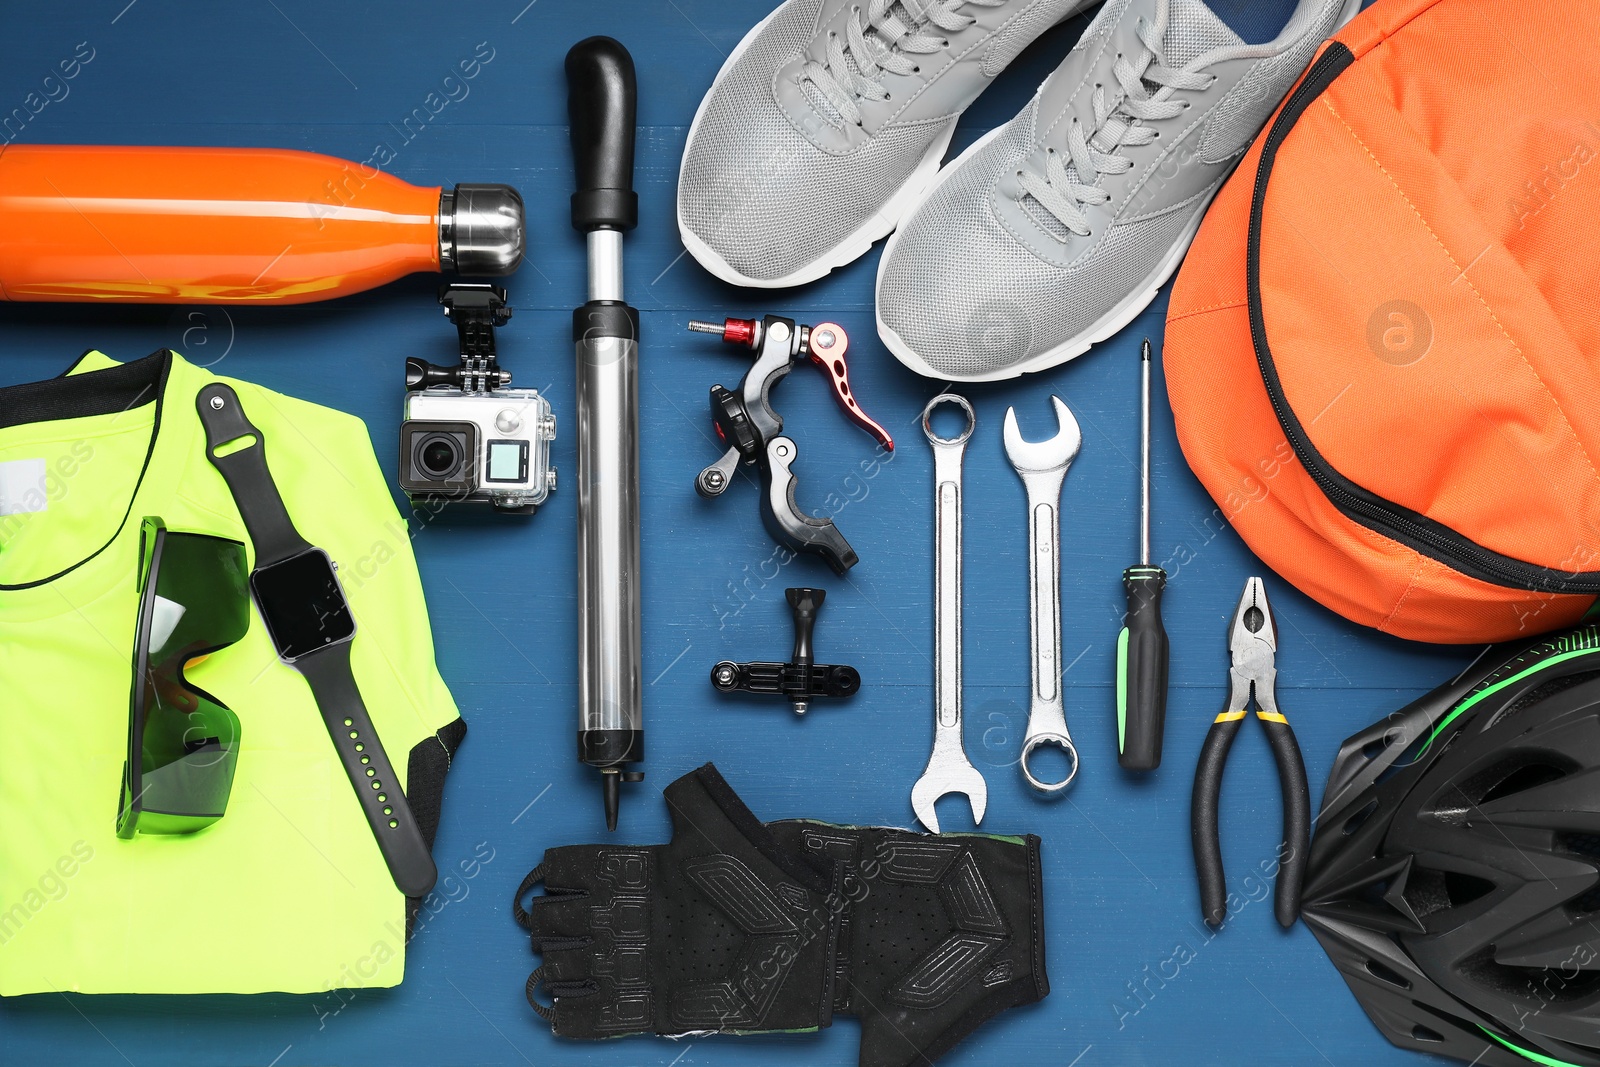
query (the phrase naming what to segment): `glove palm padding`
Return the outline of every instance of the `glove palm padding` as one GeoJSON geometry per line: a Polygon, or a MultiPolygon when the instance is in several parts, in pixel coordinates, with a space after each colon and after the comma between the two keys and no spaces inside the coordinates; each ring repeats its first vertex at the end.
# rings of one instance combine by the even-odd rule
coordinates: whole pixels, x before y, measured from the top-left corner
{"type": "Polygon", "coordinates": [[[928,835],[887,828],[838,826],[794,819],[767,826],[780,845],[842,873],[843,908],[835,969],[835,1013],[859,1016],[862,1029],[860,1067],[921,1067],[934,1061],[995,1013],[1042,999],[1050,990],[1045,968],[1039,838],[967,834],[928,835]]]}
{"type": "Polygon", "coordinates": [[[562,1037],[591,1038],[649,1032],[666,1035],[713,1031],[738,1032],[817,1029],[831,1022],[833,964],[838,917],[829,904],[831,885],[826,870],[782,849],[709,764],[671,784],[665,791],[674,829],[669,844],[643,847],[573,846],[550,849],[519,891],[516,913],[544,962],[528,981],[528,999],[562,1037]],[[521,898],[541,881],[547,891],[524,910],[521,898]],[[554,1001],[548,1008],[534,998],[541,985],[554,1001]]]}

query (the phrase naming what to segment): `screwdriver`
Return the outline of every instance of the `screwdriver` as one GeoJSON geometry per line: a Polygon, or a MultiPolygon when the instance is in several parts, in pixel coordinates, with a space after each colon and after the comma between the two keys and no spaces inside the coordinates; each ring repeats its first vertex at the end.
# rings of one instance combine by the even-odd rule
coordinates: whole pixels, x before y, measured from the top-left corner
{"type": "Polygon", "coordinates": [[[1140,563],[1122,572],[1127,598],[1126,622],[1119,636],[1116,691],[1119,765],[1130,770],[1153,770],[1160,765],[1167,697],[1169,658],[1169,641],[1161,618],[1161,599],[1168,576],[1162,567],[1150,565],[1150,424],[1151,346],[1147,337],[1141,351],[1142,381],[1141,492],[1140,563]]]}

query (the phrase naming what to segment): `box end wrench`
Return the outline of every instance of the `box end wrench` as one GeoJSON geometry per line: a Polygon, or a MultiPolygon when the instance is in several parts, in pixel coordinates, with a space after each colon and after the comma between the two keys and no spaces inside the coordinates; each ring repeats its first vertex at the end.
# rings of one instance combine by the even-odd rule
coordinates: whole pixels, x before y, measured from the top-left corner
{"type": "Polygon", "coordinates": [[[961,701],[961,549],[962,463],[965,447],[975,428],[975,416],[969,401],[955,394],[942,393],[929,402],[922,413],[922,426],[934,453],[936,517],[935,618],[935,693],[936,715],[934,745],[928,764],[911,791],[912,808],[917,818],[931,833],[940,833],[935,804],[939,798],[954,793],[966,795],[971,805],[974,824],[980,824],[987,806],[986,780],[970,762],[963,748],[961,701]],[[954,438],[942,438],[932,429],[931,415],[938,406],[947,403],[956,405],[965,413],[966,427],[954,438]]]}
{"type": "Polygon", "coordinates": [[[1081,446],[1082,434],[1074,415],[1059,397],[1051,396],[1060,431],[1047,441],[1029,442],[1022,439],[1013,407],[1007,410],[1002,433],[1008,459],[1025,485],[1028,508],[1032,685],[1030,713],[1019,765],[1028,785],[1045,794],[1060,794],[1074,780],[1079,768],[1078,755],[1067,728],[1061,682],[1060,567],[1059,501],[1064,479],[1081,446]],[[1056,745],[1067,755],[1070,766],[1066,776],[1057,782],[1043,782],[1030,771],[1031,756],[1043,745],[1056,745]]]}

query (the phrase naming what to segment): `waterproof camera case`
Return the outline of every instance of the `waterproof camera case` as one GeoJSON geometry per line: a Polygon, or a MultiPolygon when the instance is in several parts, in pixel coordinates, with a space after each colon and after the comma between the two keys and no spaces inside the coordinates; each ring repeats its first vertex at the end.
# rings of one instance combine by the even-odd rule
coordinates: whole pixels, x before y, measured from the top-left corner
{"type": "Polygon", "coordinates": [[[557,428],[550,404],[537,390],[504,388],[512,376],[496,364],[494,329],[511,317],[504,290],[488,284],[462,283],[442,287],[438,299],[460,334],[461,360],[459,366],[441,367],[414,357],[407,359],[407,393],[400,430],[399,483],[413,503],[462,501],[488,504],[505,513],[532,513],[556,487],[556,471],[550,464],[550,446],[557,428]]]}

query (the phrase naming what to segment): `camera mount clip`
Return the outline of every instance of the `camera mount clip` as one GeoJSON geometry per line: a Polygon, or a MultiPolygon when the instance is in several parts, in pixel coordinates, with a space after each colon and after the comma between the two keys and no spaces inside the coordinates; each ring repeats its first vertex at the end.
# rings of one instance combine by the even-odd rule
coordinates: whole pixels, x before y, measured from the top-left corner
{"type": "Polygon", "coordinates": [[[791,663],[762,662],[739,663],[728,660],[717,662],[710,671],[713,687],[723,693],[742,692],[788,698],[795,715],[805,715],[814,697],[842,698],[855,695],[862,682],[856,668],[845,665],[818,664],[814,660],[814,628],[826,595],[825,590],[814,588],[789,588],[784,591],[793,616],[795,636],[791,663]]]}
{"type": "Polygon", "coordinates": [[[761,508],[764,522],[774,540],[798,552],[809,552],[822,556],[837,574],[843,574],[858,561],[857,555],[830,518],[801,513],[795,501],[796,476],[791,472],[798,451],[794,441],[783,435],[783,419],[770,404],[770,391],[797,366],[809,360],[828,377],[836,399],[847,417],[876,438],[885,451],[894,450],[891,435],[861,408],[850,385],[845,357],[850,342],[844,329],[832,321],[806,327],[786,318],[768,316],[761,320],[727,319],[721,324],[691,320],[690,331],[718,335],[725,343],[742,345],[758,355],[734,391],[717,384],[710,389],[711,414],[720,440],[728,446],[721,458],[701,471],[696,480],[696,492],[708,498],[723,494],[740,464],[756,464],[762,476],[761,508]]]}
{"type": "Polygon", "coordinates": [[[488,283],[451,283],[439,288],[438,301],[459,332],[460,365],[443,366],[430,363],[418,357],[408,357],[406,361],[406,389],[412,391],[438,385],[452,386],[468,393],[481,393],[510,384],[512,375],[497,364],[495,328],[504,325],[512,315],[505,289],[488,283]]]}

